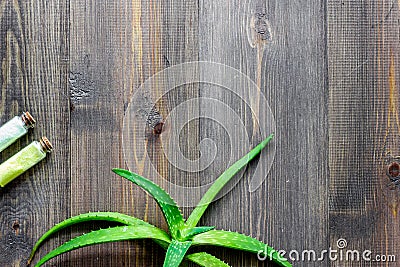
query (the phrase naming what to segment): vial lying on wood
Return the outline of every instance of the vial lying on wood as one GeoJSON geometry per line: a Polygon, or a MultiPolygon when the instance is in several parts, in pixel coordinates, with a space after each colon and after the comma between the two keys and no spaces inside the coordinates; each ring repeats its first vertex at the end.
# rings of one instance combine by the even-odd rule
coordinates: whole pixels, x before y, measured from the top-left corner
{"type": "Polygon", "coordinates": [[[0,186],[3,187],[10,182],[29,169],[38,163],[46,157],[47,153],[49,153],[53,150],[53,146],[46,137],[42,137],[39,141],[34,141],[29,145],[24,148],[16,154],[0,165],[0,186]]]}
{"type": "Polygon", "coordinates": [[[21,137],[27,133],[29,128],[33,128],[36,122],[35,120],[29,112],[24,112],[21,116],[17,116],[12,119],[3,125],[0,129],[0,152],[9,146],[21,137]]]}

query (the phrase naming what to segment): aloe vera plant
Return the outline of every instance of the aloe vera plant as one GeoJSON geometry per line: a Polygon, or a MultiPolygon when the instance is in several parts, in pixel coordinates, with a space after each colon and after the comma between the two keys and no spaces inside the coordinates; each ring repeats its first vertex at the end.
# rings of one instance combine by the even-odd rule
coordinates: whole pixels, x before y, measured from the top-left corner
{"type": "Polygon", "coordinates": [[[105,221],[119,223],[121,226],[97,230],[77,237],[58,247],[40,259],[35,266],[40,266],[51,259],[61,254],[83,247],[103,243],[139,239],[151,239],[166,250],[166,254],[163,267],[172,267],[179,266],[183,260],[191,261],[201,266],[212,267],[228,267],[228,264],[206,252],[188,253],[189,249],[194,246],[213,245],[255,253],[262,251],[264,255],[280,266],[287,267],[292,266],[288,261],[280,256],[276,250],[256,239],[239,233],[219,230],[214,230],[213,226],[196,226],[209,205],[224,186],[230,181],[233,176],[262,151],[274,136],[270,136],[221,174],[205,194],[186,221],[184,219],[174,200],[161,188],[151,181],[135,173],[121,169],[112,169],[115,173],[139,186],[149,193],[157,202],[163,213],[169,229],[168,233],[140,219],[123,214],[112,212],[92,212],[72,217],[54,226],[39,239],[33,248],[28,261],[30,263],[39,247],[52,235],[60,230],[82,222],[93,221],[105,221]]]}

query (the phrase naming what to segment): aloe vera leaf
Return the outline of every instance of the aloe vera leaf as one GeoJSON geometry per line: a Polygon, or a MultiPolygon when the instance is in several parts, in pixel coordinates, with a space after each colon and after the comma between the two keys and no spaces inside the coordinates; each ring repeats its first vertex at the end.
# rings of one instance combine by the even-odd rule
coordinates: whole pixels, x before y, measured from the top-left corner
{"type": "MultiPolygon", "coordinates": [[[[187,255],[186,255],[184,259],[192,262],[204,267],[230,267],[230,266],[221,260],[205,252],[201,252],[199,253],[195,253],[187,255]]],[[[168,249],[169,245],[167,242],[159,240],[152,240],[166,250],[168,249]]]]}
{"type": "Polygon", "coordinates": [[[187,240],[198,234],[206,232],[214,229],[215,228],[214,226],[208,227],[210,226],[206,226],[202,227],[196,227],[188,229],[184,229],[180,231],[181,235],[181,237],[185,240],[187,240]]]}
{"type": "Polygon", "coordinates": [[[59,223],[54,226],[44,234],[42,236],[36,243],[33,248],[27,263],[29,264],[37,250],[50,236],[63,229],[79,223],[91,221],[103,221],[114,222],[123,224],[128,225],[146,225],[150,226],[155,227],[148,223],[134,217],[119,213],[111,212],[89,212],[89,213],[78,215],[65,220],[59,223]]]}
{"type": "Polygon", "coordinates": [[[153,226],[141,225],[136,226],[122,226],[99,230],[88,233],[77,237],[63,244],[52,251],[43,257],[35,266],[38,267],[42,265],[46,262],[55,257],[61,254],[80,248],[92,245],[105,243],[112,242],[129,240],[140,239],[152,239],[161,241],[169,243],[171,241],[168,235],[163,231],[153,226]]]}
{"type": "Polygon", "coordinates": [[[113,172],[122,177],[134,183],[142,188],[148,192],[156,201],[160,207],[166,219],[171,236],[176,239],[178,236],[178,231],[183,228],[184,222],[183,217],[177,205],[173,199],[160,187],[156,184],[149,180],[135,173],[133,173],[127,170],[119,169],[113,169],[113,172]]]}
{"type": "Polygon", "coordinates": [[[203,267],[230,267],[228,264],[210,254],[204,252],[200,252],[198,253],[194,253],[186,256],[185,259],[187,259],[203,267]]]}
{"type": "Polygon", "coordinates": [[[191,245],[192,241],[187,241],[181,242],[177,240],[172,240],[167,250],[167,251],[164,262],[163,267],[178,267],[182,261],[191,245]]]}
{"type": "Polygon", "coordinates": [[[278,264],[279,266],[288,267],[292,266],[290,262],[289,262],[281,256],[279,254],[276,250],[258,240],[248,236],[239,233],[219,230],[213,230],[194,236],[192,242],[193,245],[212,245],[225,247],[235,249],[241,250],[258,254],[261,250],[264,256],[266,253],[267,258],[278,264]]]}
{"type": "Polygon", "coordinates": [[[240,159],[231,166],[221,174],[213,184],[204,195],[196,207],[190,215],[186,222],[187,228],[195,227],[209,205],[220,191],[232,178],[232,177],[244,167],[264,149],[267,145],[273,138],[274,134],[272,134],[259,144],[246,155],[240,159]]]}

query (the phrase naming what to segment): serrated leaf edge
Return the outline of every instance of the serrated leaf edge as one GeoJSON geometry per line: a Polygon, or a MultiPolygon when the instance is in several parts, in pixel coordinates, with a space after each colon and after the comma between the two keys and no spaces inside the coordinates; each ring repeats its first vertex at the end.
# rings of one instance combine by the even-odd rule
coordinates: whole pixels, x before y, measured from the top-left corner
{"type": "Polygon", "coordinates": [[[232,267],[224,261],[208,253],[204,252],[197,252],[199,253],[194,253],[186,256],[186,259],[191,261],[197,264],[202,266],[203,267],[232,267]],[[195,256],[200,256],[200,257],[205,256],[211,258],[216,261],[219,261],[219,263],[217,266],[213,265],[212,266],[199,263],[201,262],[192,258],[194,257],[192,256],[197,257],[195,256]],[[199,255],[201,254],[201,256],[199,255]]]}
{"type": "Polygon", "coordinates": [[[152,227],[146,226],[147,228],[139,229],[145,225],[135,226],[129,226],[125,225],[125,226],[114,227],[106,229],[102,229],[90,232],[90,233],[81,235],[70,240],[66,242],[50,252],[42,258],[39,261],[34,267],[39,267],[46,262],[51,259],[62,254],[69,252],[73,250],[88,246],[99,244],[121,241],[127,240],[142,239],[151,239],[169,243],[171,242],[170,237],[162,230],[156,227],[152,227]],[[137,235],[137,233],[141,233],[145,231],[145,235],[141,236],[137,235]],[[116,235],[111,240],[112,234],[116,235]],[[120,233],[120,237],[116,236],[120,233]],[[99,240],[101,236],[103,240],[99,240]],[[129,236],[130,232],[133,235],[129,236]],[[154,230],[157,232],[155,235],[154,230]],[[151,229],[152,231],[146,231],[151,229]],[[75,246],[74,243],[78,243],[75,246]],[[92,240],[89,238],[93,238],[92,240]],[[105,234],[102,236],[100,235],[105,234]]]}
{"type": "Polygon", "coordinates": [[[182,229],[185,224],[182,213],[176,203],[173,199],[165,190],[155,183],[148,179],[140,175],[135,173],[128,170],[121,169],[115,168],[113,172],[122,177],[132,182],[140,187],[151,195],[155,199],[163,213],[168,225],[169,230],[172,237],[176,239],[178,238],[178,231],[182,229]],[[160,192],[152,192],[152,190],[146,186],[140,184],[140,179],[142,179],[153,186],[159,191],[167,198],[169,199],[169,202],[165,202],[164,200],[160,199],[160,192]],[[164,208],[164,205],[171,207],[169,208],[164,208]]]}
{"type": "Polygon", "coordinates": [[[181,242],[177,240],[172,240],[167,250],[164,262],[163,267],[179,267],[180,263],[182,262],[184,258],[186,253],[190,247],[192,243],[191,241],[185,241],[181,242]]]}
{"type": "Polygon", "coordinates": [[[201,199],[186,221],[186,227],[189,228],[195,227],[201,218],[207,208],[217,195],[231,179],[253,159],[260,154],[262,150],[266,147],[273,138],[275,134],[271,134],[265,139],[251,150],[248,153],[233,164],[220,175],[206,192],[201,199]]]}
{"type": "Polygon", "coordinates": [[[43,234],[35,244],[32,250],[28,260],[28,265],[29,265],[35,254],[37,250],[43,243],[45,241],[50,237],[56,233],[66,228],[83,222],[98,221],[106,221],[119,223],[127,225],[132,225],[132,226],[140,224],[149,226],[156,227],[142,220],[128,215],[115,212],[90,212],[88,213],[80,214],[69,218],[55,225],[50,229],[43,234]]]}
{"type": "MultiPolygon", "coordinates": [[[[256,238],[237,232],[228,231],[220,230],[213,230],[194,236],[192,240],[192,246],[208,245],[212,245],[224,247],[237,250],[246,251],[252,253],[257,253],[261,251],[261,250],[266,251],[268,256],[272,258],[272,261],[283,267],[292,267],[291,263],[285,259],[284,261],[280,255],[279,255],[277,250],[267,244],[264,243],[256,238]],[[239,242],[236,248],[228,244],[223,244],[223,240],[219,243],[214,242],[213,243],[211,239],[215,239],[217,235],[221,235],[221,239],[223,234],[232,234],[236,235],[240,238],[241,237],[249,241],[249,239],[253,242],[255,242],[254,246],[261,246],[251,250],[242,248],[239,248],[240,244],[239,242]],[[200,242],[203,237],[210,239],[206,242],[200,242]],[[216,236],[206,236],[212,234],[216,234],[216,236]]],[[[233,236],[229,239],[232,240],[233,236]]]]}

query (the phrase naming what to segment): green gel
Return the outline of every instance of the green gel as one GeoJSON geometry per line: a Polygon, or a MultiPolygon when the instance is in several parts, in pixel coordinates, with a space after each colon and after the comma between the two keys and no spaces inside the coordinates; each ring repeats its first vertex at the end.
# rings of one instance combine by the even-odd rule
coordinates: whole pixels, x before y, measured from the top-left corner
{"type": "Polygon", "coordinates": [[[29,145],[16,154],[0,165],[0,186],[3,187],[17,177],[38,163],[46,157],[46,152],[50,152],[50,150],[46,151],[43,147],[42,142],[43,138],[40,142],[34,141],[29,145]]]}
{"type": "Polygon", "coordinates": [[[29,113],[30,112],[26,112],[20,116],[17,116],[12,119],[3,125],[0,129],[0,152],[2,151],[13,143],[28,132],[28,129],[33,127],[35,123],[35,121],[29,113]]]}

